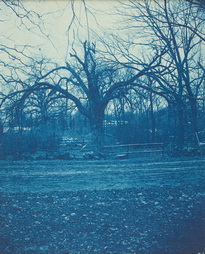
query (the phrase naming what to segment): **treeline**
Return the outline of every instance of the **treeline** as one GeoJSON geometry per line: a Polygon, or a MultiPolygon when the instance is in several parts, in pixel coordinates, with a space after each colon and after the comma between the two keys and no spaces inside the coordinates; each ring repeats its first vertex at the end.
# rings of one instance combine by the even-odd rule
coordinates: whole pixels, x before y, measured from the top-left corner
{"type": "Polygon", "coordinates": [[[91,133],[91,141],[97,151],[101,150],[105,142],[114,142],[105,137],[111,135],[114,139],[124,143],[163,142],[180,150],[187,146],[197,146],[196,132],[203,140],[205,121],[205,78],[204,55],[204,9],[202,5],[181,0],[177,1],[168,0],[156,1],[147,1],[127,1],[122,3],[116,13],[123,19],[123,25],[120,32],[113,35],[106,33],[102,36],[93,37],[93,41],[89,38],[72,49],[70,55],[64,64],[58,64],[44,56],[39,60],[34,57],[26,50],[29,45],[25,45],[23,49],[9,48],[5,45],[0,51],[7,56],[6,61],[2,61],[1,83],[4,89],[1,94],[1,117],[2,125],[13,133],[18,133],[28,132],[32,133],[32,140],[44,140],[44,144],[49,143],[48,139],[55,139],[51,143],[55,144],[55,140],[60,140],[59,135],[81,136],[91,133]],[[126,28],[130,31],[128,36],[126,28]],[[14,59],[17,64],[13,64],[14,59]]]}

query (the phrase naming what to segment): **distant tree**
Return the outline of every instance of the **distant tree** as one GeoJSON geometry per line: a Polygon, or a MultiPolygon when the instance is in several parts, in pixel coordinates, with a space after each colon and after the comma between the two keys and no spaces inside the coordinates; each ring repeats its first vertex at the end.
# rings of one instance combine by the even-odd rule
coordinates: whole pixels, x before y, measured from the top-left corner
{"type": "Polygon", "coordinates": [[[93,136],[93,141],[98,151],[102,145],[104,115],[105,109],[110,101],[120,96],[124,87],[128,87],[135,81],[148,73],[159,65],[159,55],[155,56],[149,64],[144,63],[144,65],[141,64],[141,70],[137,71],[127,78],[120,73],[122,70],[122,66],[114,67],[110,65],[101,57],[97,53],[95,45],[86,41],[83,44],[83,51],[81,57],[74,49],[71,55],[72,63],[66,62],[66,65],[57,67],[40,76],[36,77],[35,83],[23,89],[8,95],[5,100],[17,94],[22,94],[21,103],[22,103],[32,94],[39,90],[49,90],[57,96],[71,100],[82,114],[88,118],[90,123],[93,136]]]}
{"type": "MultiPolygon", "coordinates": [[[[150,83],[146,79],[141,82],[135,83],[133,85],[146,89],[165,98],[167,102],[175,105],[177,114],[177,143],[180,148],[184,146],[184,136],[185,120],[184,116],[185,112],[185,104],[188,99],[192,114],[192,120],[193,132],[197,132],[197,108],[198,92],[204,78],[203,73],[199,71],[199,62],[203,63],[201,56],[202,52],[201,50],[204,24],[193,6],[182,0],[177,1],[167,0],[160,1],[156,0],[152,1],[148,0],[138,2],[130,0],[130,1],[123,4],[127,6],[127,10],[124,14],[129,22],[129,27],[141,31],[141,36],[147,36],[148,42],[152,48],[157,48],[166,47],[166,54],[164,54],[161,60],[161,65],[158,69],[151,73],[149,73],[149,79],[155,81],[150,83]],[[190,26],[195,28],[191,29],[190,30],[190,26]]],[[[134,37],[134,43],[136,43],[137,38],[134,37]]]]}

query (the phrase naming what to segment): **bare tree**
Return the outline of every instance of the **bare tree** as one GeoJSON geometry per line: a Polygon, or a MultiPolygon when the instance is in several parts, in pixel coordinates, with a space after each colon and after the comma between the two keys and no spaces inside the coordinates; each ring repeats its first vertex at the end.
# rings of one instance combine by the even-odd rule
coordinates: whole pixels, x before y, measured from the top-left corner
{"type": "Polygon", "coordinates": [[[205,10],[205,2],[202,0],[187,0],[188,2],[192,4],[197,6],[202,9],[205,10]]]}
{"type": "Polygon", "coordinates": [[[128,78],[124,77],[119,73],[122,72],[122,66],[118,66],[118,68],[108,65],[97,53],[95,44],[91,44],[86,41],[83,44],[83,55],[81,55],[74,50],[70,56],[72,60],[71,64],[67,61],[65,66],[59,66],[40,76],[36,77],[36,82],[32,85],[14,93],[9,94],[5,99],[10,98],[17,93],[22,93],[21,102],[22,104],[28,96],[40,89],[47,89],[54,92],[59,96],[66,98],[74,102],[80,112],[89,119],[93,135],[93,142],[99,150],[102,144],[104,114],[106,106],[111,100],[120,96],[124,87],[128,87],[136,80],[145,75],[158,66],[159,62],[158,63],[159,56],[154,57],[150,63],[140,67],[142,69],[134,72],[132,76],[128,78]]]}
{"type": "Polygon", "coordinates": [[[178,121],[177,130],[177,142],[179,147],[183,147],[184,141],[184,129],[185,125],[184,112],[184,106],[187,99],[189,100],[192,113],[192,123],[194,132],[197,131],[197,92],[202,83],[203,78],[203,74],[196,71],[199,67],[198,61],[201,61],[200,54],[200,48],[202,45],[202,40],[198,33],[202,34],[204,26],[201,20],[197,18],[197,13],[192,9],[193,7],[182,0],[177,2],[169,0],[157,1],[159,0],[152,1],[148,0],[141,2],[130,1],[124,5],[130,8],[125,14],[130,23],[129,24],[130,28],[141,31],[141,36],[146,35],[151,39],[147,42],[153,48],[157,48],[166,47],[166,54],[164,54],[161,60],[161,65],[157,71],[150,73],[149,78],[156,81],[155,86],[146,84],[143,80],[141,84],[133,84],[153,92],[164,97],[168,102],[175,104],[177,111],[177,117],[178,121]],[[193,24],[194,19],[194,26],[197,28],[197,34],[196,29],[193,31],[188,27],[193,24]]]}

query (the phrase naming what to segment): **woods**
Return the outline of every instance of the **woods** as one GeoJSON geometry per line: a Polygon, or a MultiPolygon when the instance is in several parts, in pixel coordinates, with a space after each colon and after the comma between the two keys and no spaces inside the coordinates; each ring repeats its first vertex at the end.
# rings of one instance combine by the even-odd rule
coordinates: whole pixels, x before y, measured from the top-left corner
{"type": "MultiPolygon", "coordinates": [[[[90,134],[94,151],[98,153],[107,142],[105,137],[110,135],[119,142],[126,143],[162,142],[167,146],[180,150],[186,147],[197,147],[196,132],[203,141],[204,136],[205,116],[205,86],[204,79],[205,75],[204,58],[204,20],[205,16],[203,3],[182,0],[176,1],[169,0],[157,1],[135,1],[131,0],[120,3],[116,2],[117,7],[112,14],[104,13],[104,17],[116,17],[114,32],[105,29],[108,24],[102,25],[97,28],[92,23],[94,18],[97,25],[99,15],[90,3],[82,0],[83,11],[79,15],[77,4],[73,1],[69,2],[68,11],[72,14],[63,31],[66,41],[66,28],[68,38],[67,47],[57,49],[61,44],[54,43],[53,32],[46,27],[49,23],[53,25],[54,20],[62,10],[62,5],[57,11],[41,13],[35,5],[31,11],[26,3],[2,1],[1,7],[6,13],[1,23],[8,27],[6,16],[11,15],[11,24],[16,20],[18,27],[14,34],[19,32],[29,35],[30,31],[37,33],[42,39],[42,46],[36,40],[33,45],[27,38],[25,44],[21,45],[11,41],[12,35],[7,32],[1,36],[1,59],[0,64],[1,72],[0,76],[1,88],[1,123],[2,129],[1,140],[6,138],[8,144],[9,135],[30,134],[46,128],[50,138],[54,137],[60,141],[62,136],[66,136],[70,139],[90,134]],[[56,50],[58,57],[54,56],[49,47],[56,50]]],[[[30,139],[36,139],[35,135],[30,139]]]]}

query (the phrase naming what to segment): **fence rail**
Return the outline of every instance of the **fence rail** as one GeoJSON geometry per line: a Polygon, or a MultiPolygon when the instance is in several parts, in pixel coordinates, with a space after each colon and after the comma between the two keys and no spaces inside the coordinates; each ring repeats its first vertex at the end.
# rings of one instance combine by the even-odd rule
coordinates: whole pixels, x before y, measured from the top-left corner
{"type": "Polygon", "coordinates": [[[131,147],[135,148],[144,147],[150,146],[148,147],[162,147],[165,145],[162,143],[140,143],[136,144],[124,144],[114,145],[104,146],[104,148],[119,148],[123,147],[121,148],[125,147],[126,149],[126,147],[131,148],[131,147]]]}
{"type": "Polygon", "coordinates": [[[115,154],[116,156],[116,158],[127,158],[129,155],[134,154],[144,154],[159,153],[163,154],[164,152],[164,144],[162,143],[140,143],[136,144],[124,144],[114,145],[104,146],[105,153],[107,150],[108,152],[108,154],[115,154]]]}

